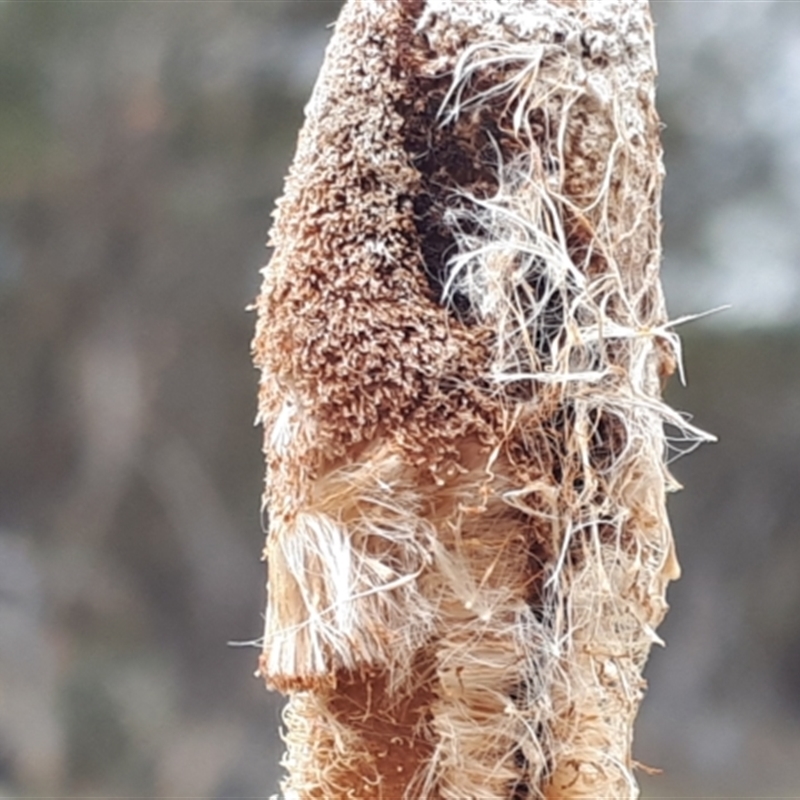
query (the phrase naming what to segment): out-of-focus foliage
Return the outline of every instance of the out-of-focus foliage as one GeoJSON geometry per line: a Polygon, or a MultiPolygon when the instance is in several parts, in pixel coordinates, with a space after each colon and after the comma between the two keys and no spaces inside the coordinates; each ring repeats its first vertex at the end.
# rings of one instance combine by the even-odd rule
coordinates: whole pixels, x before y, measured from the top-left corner
{"type": "MultiPolygon", "coordinates": [[[[259,432],[253,429],[256,378],[247,354],[253,319],[244,310],[257,291],[270,210],[281,184],[338,1],[272,0],[265,2],[0,2],[0,794],[264,797],[274,790],[279,769],[278,704],[252,679],[256,650],[226,645],[259,637],[263,599],[259,499],[262,476],[259,432]]],[[[674,310],[693,312],[732,298],[738,307],[712,331],[699,325],[686,341],[690,390],[673,387],[672,403],[695,412],[698,423],[720,435],[721,442],[675,465],[688,489],[673,502],[675,529],[686,575],[671,591],[673,610],[662,631],[670,647],[655,653],[637,742],[640,760],[667,768],[667,776],[646,779],[647,793],[795,794],[800,786],[800,592],[800,492],[800,338],[790,326],[800,318],[800,207],[796,67],[800,43],[800,5],[791,3],[657,3],[667,166],[665,275],[674,310]],[[752,322],[785,325],[778,334],[735,329],[752,322]]]]}
{"type": "Polygon", "coordinates": [[[647,673],[651,688],[639,721],[635,751],[642,762],[664,768],[665,775],[645,781],[652,796],[796,797],[800,788],[800,587],[797,577],[800,564],[800,337],[795,329],[766,331],[694,332],[685,336],[689,389],[671,385],[670,401],[695,412],[695,421],[720,437],[717,445],[705,447],[673,465],[676,476],[686,487],[669,505],[684,575],[669,591],[671,610],[659,632],[668,645],[653,651],[647,673]]]}
{"type": "Polygon", "coordinates": [[[666,125],[664,139],[668,177],[665,195],[666,239],[665,280],[673,309],[683,312],[731,303],[731,310],[715,319],[716,326],[800,324],[800,227],[796,224],[800,211],[800,3],[769,0],[754,2],[680,2],[651,0],[657,24],[660,66],[659,108],[666,125]]]}
{"type": "Polygon", "coordinates": [[[226,644],[258,638],[263,590],[259,497],[262,480],[259,434],[253,427],[256,377],[248,355],[253,319],[245,310],[257,291],[269,213],[291,154],[302,111],[337,5],[328,3],[14,3],[0,5],[0,589],[0,793],[225,796],[267,793],[277,778],[277,704],[252,677],[257,651],[226,644]]]}

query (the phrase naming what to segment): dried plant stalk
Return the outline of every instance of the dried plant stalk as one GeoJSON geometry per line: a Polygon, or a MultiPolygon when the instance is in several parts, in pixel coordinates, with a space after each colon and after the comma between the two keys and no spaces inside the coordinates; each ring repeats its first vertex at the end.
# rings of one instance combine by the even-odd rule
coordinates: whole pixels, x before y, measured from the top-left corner
{"type": "Polygon", "coordinates": [[[260,671],[269,686],[288,693],[286,798],[423,798],[499,800],[633,798],[632,724],[645,687],[641,672],[666,608],[665,588],[679,573],[666,513],[666,423],[688,442],[705,437],[660,400],[661,384],[680,358],[679,343],[666,316],[659,280],[659,206],[662,176],[651,21],[646,0],[349,0],[340,17],[310,104],[272,233],[274,255],[264,274],[254,349],[261,376],[259,419],[264,424],[267,479],[269,598],[260,671]]]}

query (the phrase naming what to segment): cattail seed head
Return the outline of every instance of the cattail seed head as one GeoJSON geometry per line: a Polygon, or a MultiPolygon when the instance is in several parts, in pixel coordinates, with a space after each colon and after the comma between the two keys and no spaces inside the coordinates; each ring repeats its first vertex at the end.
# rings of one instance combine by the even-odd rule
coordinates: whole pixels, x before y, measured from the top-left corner
{"type": "Polygon", "coordinates": [[[691,440],[706,437],[660,400],[661,383],[679,361],[679,345],[667,319],[659,279],[662,164],[654,92],[653,27],[645,0],[350,0],[343,9],[311,100],[270,238],[275,252],[264,274],[253,353],[261,375],[259,406],[267,465],[269,597],[260,672],[269,686],[288,693],[286,798],[582,799],[635,797],[631,729],[644,689],[642,669],[666,608],[665,585],[679,574],[666,512],[666,423],[691,440]]]}

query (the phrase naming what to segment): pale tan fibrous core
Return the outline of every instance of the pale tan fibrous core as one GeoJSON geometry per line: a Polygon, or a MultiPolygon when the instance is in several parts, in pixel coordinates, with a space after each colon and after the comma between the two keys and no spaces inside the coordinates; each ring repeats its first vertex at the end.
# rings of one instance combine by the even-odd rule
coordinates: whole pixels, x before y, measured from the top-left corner
{"type": "Polygon", "coordinates": [[[265,271],[253,351],[261,376],[259,418],[265,430],[268,596],[261,674],[269,686],[288,693],[284,795],[299,799],[586,800],[636,797],[631,729],[644,689],[642,669],[666,608],[665,585],[679,574],[664,502],[670,487],[664,425],[691,443],[705,436],[661,401],[661,385],[680,360],[679,342],[666,316],[659,278],[662,163],[654,95],[655,67],[652,25],[646,0],[349,0],[342,11],[311,101],[271,236],[274,254],[265,271]]]}

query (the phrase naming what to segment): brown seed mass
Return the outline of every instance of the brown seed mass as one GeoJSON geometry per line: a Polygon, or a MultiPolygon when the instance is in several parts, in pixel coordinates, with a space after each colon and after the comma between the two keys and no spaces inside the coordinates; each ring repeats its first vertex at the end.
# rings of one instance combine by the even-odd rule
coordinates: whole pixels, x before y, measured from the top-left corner
{"type": "Polygon", "coordinates": [[[275,249],[259,297],[254,359],[261,372],[259,407],[267,466],[269,597],[261,673],[269,686],[288,692],[286,798],[575,799],[633,797],[632,723],[645,688],[641,672],[665,609],[664,588],[678,574],[664,502],[671,480],[665,468],[664,421],[691,437],[704,436],[661,402],[660,385],[677,363],[678,343],[667,322],[658,276],[661,166],[651,22],[645,0],[349,0],[340,17],[311,101],[270,239],[275,249]]]}

